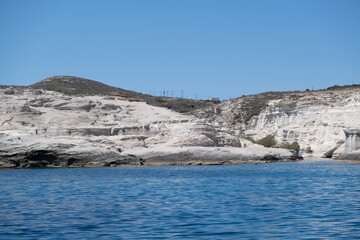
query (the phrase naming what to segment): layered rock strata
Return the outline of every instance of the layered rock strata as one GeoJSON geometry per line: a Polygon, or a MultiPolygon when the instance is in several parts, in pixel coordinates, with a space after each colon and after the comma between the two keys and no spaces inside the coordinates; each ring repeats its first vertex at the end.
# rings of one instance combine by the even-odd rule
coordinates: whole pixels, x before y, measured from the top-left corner
{"type": "Polygon", "coordinates": [[[333,90],[315,91],[306,91],[271,93],[267,93],[243,97],[222,103],[215,107],[204,110],[200,110],[195,114],[203,119],[207,120],[219,128],[218,131],[239,135],[243,137],[251,137],[256,140],[260,139],[268,135],[274,135],[279,145],[285,142],[291,143],[298,142],[303,150],[305,150],[305,156],[322,157],[338,157],[344,149],[344,144],[347,137],[345,134],[348,129],[360,129],[360,87],[333,90]]]}
{"type": "Polygon", "coordinates": [[[0,94],[0,168],[46,167],[69,167],[135,165],[190,164],[209,163],[214,164],[235,163],[257,161],[293,160],[297,158],[296,153],[286,150],[276,151],[251,145],[245,141],[248,148],[242,148],[241,139],[228,133],[220,132],[211,124],[191,116],[182,114],[163,108],[151,106],[143,102],[133,102],[125,101],[113,96],[68,96],[56,92],[23,88],[2,88],[0,94]]]}

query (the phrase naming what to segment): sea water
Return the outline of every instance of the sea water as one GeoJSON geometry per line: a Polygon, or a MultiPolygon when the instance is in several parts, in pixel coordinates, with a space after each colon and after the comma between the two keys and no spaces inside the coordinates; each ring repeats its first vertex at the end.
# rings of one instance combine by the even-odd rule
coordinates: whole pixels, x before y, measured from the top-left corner
{"type": "Polygon", "coordinates": [[[331,239],[353,239],[360,238],[360,165],[322,160],[285,163],[232,165],[222,166],[121,167],[117,168],[84,168],[0,170],[0,239],[281,239],[318,238],[331,239]]]}

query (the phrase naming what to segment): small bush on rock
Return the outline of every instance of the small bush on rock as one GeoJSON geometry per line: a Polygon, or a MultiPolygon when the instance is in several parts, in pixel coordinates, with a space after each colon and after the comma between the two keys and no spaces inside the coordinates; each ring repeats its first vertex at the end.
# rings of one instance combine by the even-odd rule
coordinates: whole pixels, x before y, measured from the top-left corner
{"type": "Polygon", "coordinates": [[[272,147],[277,145],[275,144],[277,144],[274,136],[273,135],[269,135],[257,141],[256,142],[256,143],[265,147],[272,147]]]}
{"type": "Polygon", "coordinates": [[[298,142],[294,142],[291,144],[287,142],[283,143],[280,146],[280,148],[289,149],[294,150],[298,152],[300,151],[300,146],[298,142]]]}
{"type": "Polygon", "coordinates": [[[70,95],[70,92],[66,87],[62,86],[57,86],[54,90],[54,91],[62,93],[66,95],[70,95]]]}

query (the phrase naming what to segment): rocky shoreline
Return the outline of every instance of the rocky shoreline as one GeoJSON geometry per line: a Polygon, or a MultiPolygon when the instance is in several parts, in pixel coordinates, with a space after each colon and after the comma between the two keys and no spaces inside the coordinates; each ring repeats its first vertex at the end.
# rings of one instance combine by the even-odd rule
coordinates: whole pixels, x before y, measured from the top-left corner
{"type": "Polygon", "coordinates": [[[266,148],[255,144],[225,132],[218,131],[213,125],[189,115],[185,115],[168,109],[149,105],[144,102],[133,102],[126,99],[109,96],[70,96],[55,92],[28,88],[9,88],[0,89],[0,109],[1,113],[0,120],[0,168],[36,168],[59,167],[97,167],[139,165],[237,164],[242,163],[259,163],[275,161],[295,160],[299,159],[296,153],[290,150],[266,148]]]}
{"type": "Polygon", "coordinates": [[[301,157],[275,154],[270,153],[265,155],[259,154],[255,152],[249,152],[243,153],[227,151],[220,149],[200,149],[187,148],[179,151],[167,150],[151,150],[151,153],[132,155],[134,154],[118,154],[115,152],[98,150],[84,153],[71,153],[59,152],[52,150],[33,150],[27,151],[22,154],[12,155],[11,156],[2,154],[2,158],[0,162],[0,169],[9,168],[39,168],[96,167],[142,166],[163,166],[186,165],[218,165],[266,163],[273,162],[279,162],[296,161],[302,159],[301,157]]]}
{"type": "Polygon", "coordinates": [[[282,149],[271,149],[255,147],[244,148],[230,147],[165,147],[143,148],[134,148],[126,150],[111,148],[91,147],[87,145],[82,145],[81,141],[69,143],[64,143],[66,140],[52,139],[34,138],[16,135],[18,136],[2,136],[2,140],[0,152],[0,168],[45,168],[68,167],[107,167],[130,166],[152,166],[175,165],[217,165],[232,164],[255,163],[265,163],[279,161],[296,161],[302,159],[296,152],[282,149]]]}
{"type": "MultiPolygon", "coordinates": [[[[295,161],[302,158],[293,150],[274,148],[266,148],[244,138],[248,134],[253,137],[274,133],[275,138],[279,143],[297,141],[303,149],[309,149],[302,155],[306,157],[319,157],[323,156],[347,160],[360,161],[360,131],[356,128],[360,104],[360,94],[356,89],[344,90],[340,92],[312,92],[271,94],[261,101],[257,100],[261,95],[240,98],[186,114],[167,108],[150,105],[134,95],[125,92],[105,94],[107,88],[99,95],[76,95],[77,88],[92,86],[93,82],[64,77],[60,79],[65,86],[73,91],[73,95],[29,87],[2,86],[0,90],[0,168],[86,167],[126,166],[131,165],[149,165],[154,166],[163,165],[264,163],[278,161],[295,161]],[[258,102],[259,109],[251,111],[253,102],[258,102]],[[322,113],[320,121],[318,112],[322,113]]],[[[51,78],[41,81],[39,86],[56,85],[59,79],[51,78]]]]}

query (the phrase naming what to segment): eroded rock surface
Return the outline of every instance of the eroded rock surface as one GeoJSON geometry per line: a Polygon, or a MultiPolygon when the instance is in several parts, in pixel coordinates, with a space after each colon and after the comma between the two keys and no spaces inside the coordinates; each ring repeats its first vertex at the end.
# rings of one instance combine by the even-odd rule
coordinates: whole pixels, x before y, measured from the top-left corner
{"type": "Polygon", "coordinates": [[[289,92],[267,93],[243,97],[229,101],[224,102],[212,108],[197,111],[196,116],[213,123],[217,130],[231,134],[251,137],[257,140],[269,135],[274,135],[276,140],[280,144],[286,142],[291,143],[297,141],[304,150],[306,156],[321,157],[338,157],[344,149],[344,144],[346,137],[343,130],[352,129],[360,129],[360,87],[319,91],[305,91],[289,92]]]}
{"type": "MultiPolygon", "coordinates": [[[[28,88],[20,89],[8,87],[0,89],[0,167],[7,168],[38,167],[64,167],[105,166],[159,164],[158,161],[168,164],[194,164],[209,161],[213,164],[221,164],[225,161],[241,162],[295,159],[294,153],[287,150],[282,150],[275,154],[274,150],[262,148],[256,153],[256,147],[243,149],[241,139],[234,135],[219,131],[214,125],[196,117],[175,112],[168,109],[148,105],[144,102],[130,102],[107,96],[70,96],[55,92],[28,88]]],[[[252,145],[245,141],[248,147],[252,145]]]]}

